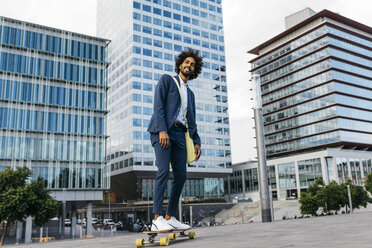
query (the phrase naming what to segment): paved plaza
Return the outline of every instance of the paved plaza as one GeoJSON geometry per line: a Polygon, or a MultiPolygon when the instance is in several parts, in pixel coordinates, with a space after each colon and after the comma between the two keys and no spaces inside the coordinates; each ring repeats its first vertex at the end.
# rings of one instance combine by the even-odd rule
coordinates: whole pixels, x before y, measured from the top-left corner
{"type": "MultiPolygon", "coordinates": [[[[372,211],[342,215],[327,216],[312,218],[277,221],[273,223],[256,223],[197,228],[193,229],[196,233],[196,240],[184,239],[170,243],[170,247],[211,247],[215,248],[236,247],[268,247],[273,248],[296,247],[331,247],[344,248],[348,247],[359,248],[372,248],[372,211]]],[[[39,247],[47,248],[58,247],[74,247],[85,248],[102,247],[119,248],[134,247],[136,238],[147,238],[147,236],[136,233],[126,233],[125,235],[109,237],[99,237],[92,239],[81,239],[62,241],[57,241],[50,243],[22,245],[16,247],[30,247],[34,248],[39,247]]]]}

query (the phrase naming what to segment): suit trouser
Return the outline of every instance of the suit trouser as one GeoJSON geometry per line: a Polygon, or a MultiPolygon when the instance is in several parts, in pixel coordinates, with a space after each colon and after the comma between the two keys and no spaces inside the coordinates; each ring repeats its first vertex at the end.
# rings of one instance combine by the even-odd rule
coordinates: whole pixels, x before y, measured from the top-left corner
{"type": "Polygon", "coordinates": [[[187,153],[185,139],[185,133],[183,129],[178,127],[173,127],[167,131],[170,141],[167,149],[162,148],[159,143],[159,133],[152,133],[150,137],[153,148],[154,147],[156,159],[156,165],[158,169],[156,176],[154,190],[154,201],[153,214],[163,214],[163,202],[165,190],[167,186],[170,167],[170,163],[171,163],[173,174],[173,180],[169,197],[168,205],[166,213],[171,216],[176,216],[179,200],[186,178],[186,165],[187,153]]]}

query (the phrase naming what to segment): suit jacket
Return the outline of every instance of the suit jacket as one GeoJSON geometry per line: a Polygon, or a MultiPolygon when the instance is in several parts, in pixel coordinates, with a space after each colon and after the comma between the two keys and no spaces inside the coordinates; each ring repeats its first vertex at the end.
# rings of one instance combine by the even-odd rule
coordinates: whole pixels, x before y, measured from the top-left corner
{"type": "MultiPolygon", "coordinates": [[[[171,128],[176,120],[179,111],[182,111],[181,100],[178,88],[175,84],[173,78],[169,75],[164,74],[160,79],[157,85],[155,90],[154,101],[154,107],[152,116],[149,123],[148,132],[153,133],[157,133],[161,131],[166,131],[171,128]]],[[[188,87],[187,91],[188,97],[188,102],[187,106],[188,108],[186,116],[187,121],[190,135],[194,142],[195,143],[201,144],[199,135],[198,135],[196,122],[195,99],[194,94],[188,87]]],[[[175,77],[179,85],[180,84],[180,80],[178,76],[175,77]]]]}

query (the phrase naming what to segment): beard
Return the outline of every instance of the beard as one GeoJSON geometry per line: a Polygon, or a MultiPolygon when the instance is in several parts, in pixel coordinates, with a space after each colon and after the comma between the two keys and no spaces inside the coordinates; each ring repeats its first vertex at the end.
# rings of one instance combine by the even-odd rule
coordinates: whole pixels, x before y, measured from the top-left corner
{"type": "Polygon", "coordinates": [[[185,69],[185,68],[186,67],[182,68],[181,72],[184,76],[188,78],[189,77],[193,74],[192,73],[190,69],[189,68],[187,72],[185,69]]]}

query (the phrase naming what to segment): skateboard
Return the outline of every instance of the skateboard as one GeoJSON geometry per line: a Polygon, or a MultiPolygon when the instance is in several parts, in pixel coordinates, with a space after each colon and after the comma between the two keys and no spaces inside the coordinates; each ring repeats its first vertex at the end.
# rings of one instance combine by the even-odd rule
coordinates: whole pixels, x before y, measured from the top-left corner
{"type": "Polygon", "coordinates": [[[148,235],[149,236],[148,241],[145,241],[145,239],[137,239],[136,242],[136,247],[143,247],[147,244],[158,244],[161,246],[168,246],[170,241],[172,241],[176,240],[177,232],[179,237],[193,239],[195,239],[195,232],[190,232],[186,233],[186,231],[190,230],[191,228],[187,229],[180,229],[168,231],[144,231],[143,233],[148,235]],[[158,240],[154,240],[158,234],[164,234],[168,233],[168,237],[162,237],[158,240]]]}

